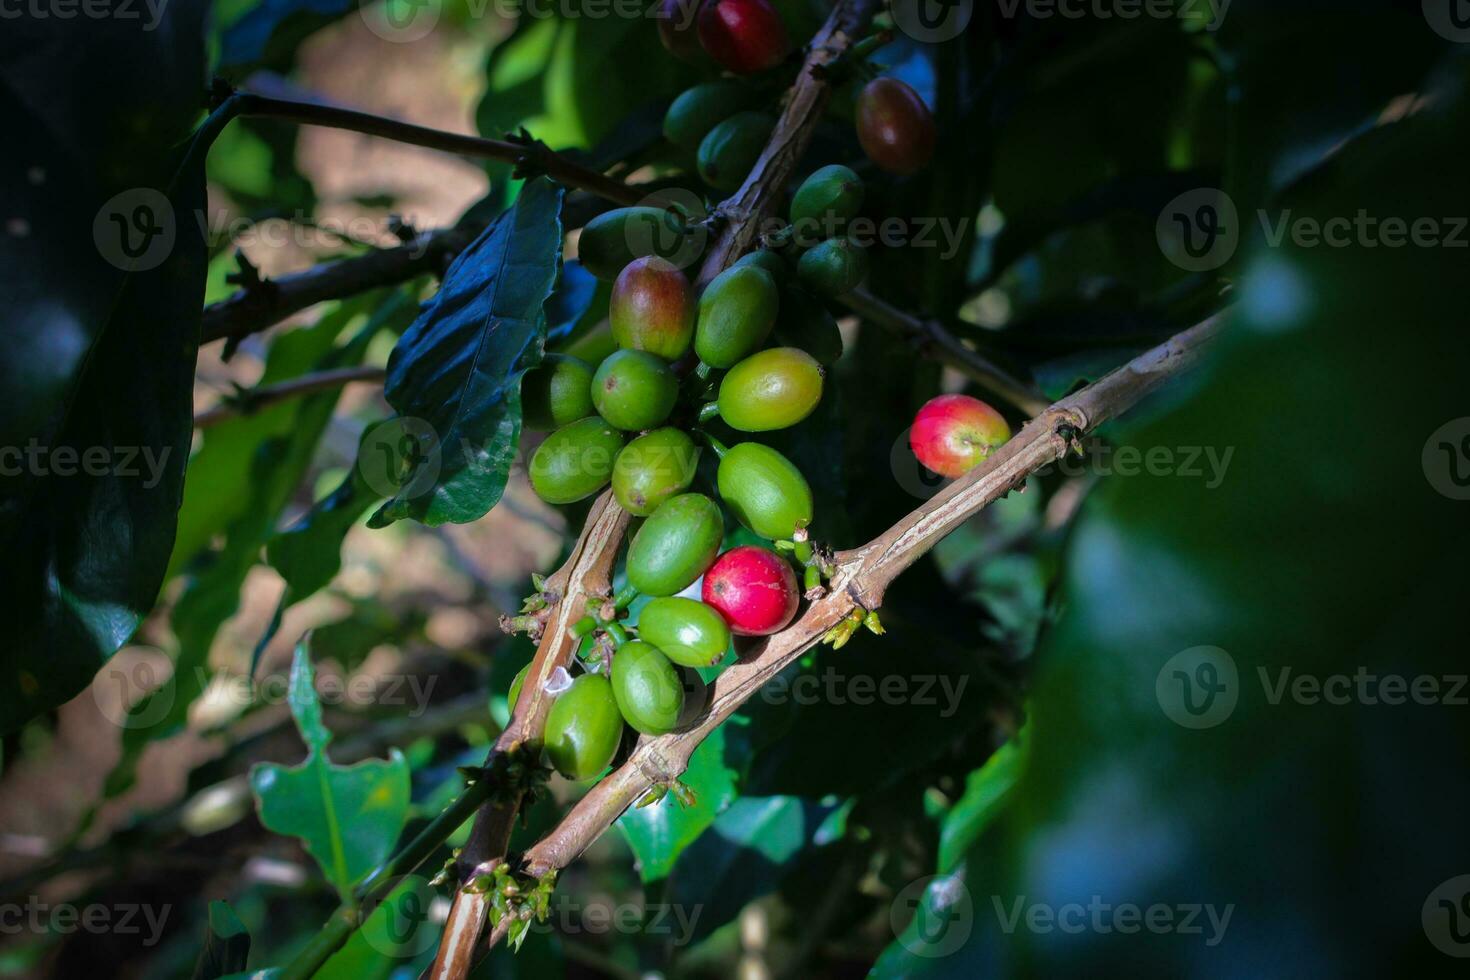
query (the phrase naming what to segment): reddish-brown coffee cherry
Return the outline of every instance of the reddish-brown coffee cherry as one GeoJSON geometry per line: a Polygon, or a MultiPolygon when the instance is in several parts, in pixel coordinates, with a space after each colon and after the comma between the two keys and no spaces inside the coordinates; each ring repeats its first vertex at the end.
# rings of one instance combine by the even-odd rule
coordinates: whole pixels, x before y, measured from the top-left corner
{"type": "Polygon", "coordinates": [[[705,51],[723,67],[737,74],[750,74],[773,67],[781,62],[790,51],[790,43],[784,26],[776,10],[768,0],[705,0],[698,17],[698,37],[705,51]]]}
{"type": "Polygon", "coordinates": [[[707,64],[706,56],[700,44],[697,28],[697,18],[701,0],[661,0],[657,13],[659,36],[664,48],[679,59],[692,64],[707,64]]]}
{"type": "Polygon", "coordinates": [[[717,610],[737,635],[762,636],[778,632],[790,623],[798,608],[799,592],[796,577],[790,564],[774,552],[755,546],[739,546],[721,555],[705,573],[702,589],[703,601],[717,610]]]}
{"type": "Polygon", "coordinates": [[[912,174],[926,166],[933,156],[937,135],[935,122],[928,108],[918,94],[908,85],[897,79],[884,77],[870,82],[862,91],[857,100],[857,133],[864,152],[881,169],[899,175],[912,174]]]}
{"type": "Polygon", "coordinates": [[[940,395],[926,403],[917,413],[910,434],[910,445],[917,458],[925,467],[942,476],[958,478],[986,459],[994,448],[1008,440],[1011,434],[1009,426],[1001,414],[984,402],[963,394],[940,395]]]}
{"type": "Polygon", "coordinates": [[[625,267],[615,281],[610,300],[610,321],[613,340],[623,349],[645,351],[670,361],[676,360],[689,350],[695,331],[695,307],[693,291],[688,280],[680,269],[663,258],[649,256],[634,260],[625,267]]]}

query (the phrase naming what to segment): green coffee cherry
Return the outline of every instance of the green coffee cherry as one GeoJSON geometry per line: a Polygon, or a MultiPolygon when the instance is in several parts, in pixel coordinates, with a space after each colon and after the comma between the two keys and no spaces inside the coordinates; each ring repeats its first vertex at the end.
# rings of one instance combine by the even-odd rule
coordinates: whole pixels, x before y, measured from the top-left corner
{"type": "Polygon", "coordinates": [[[793,270],[790,262],[774,251],[767,249],[761,249],[746,254],[734,263],[733,268],[741,268],[751,266],[763,269],[769,273],[779,286],[783,285],[788,282],[793,270]]]}
{"type": "Polygon", "coordinates": [[[705,136],[718,124],[746,107],[752,100],[752,91],[745,86],[729,81],[715,81],[696,85],[679,95],[669,107],[663,122],[663,133],[670,142],[691,152],[696,152],[705,136]]]}
{"type": "Polygon", "coordinates": [[[586,224],[578,240],[578,256],[583,266],[598,279],[613,282],[626,266],[636,259],[652,254],[667,259],[677,256],[687,246],[690,233],[683,221],[675,212],[661,208],[640,206],[616,209],[599,216],[586,224]]]}
{"type": "Polygon", "coordinates": [[[659,735],[674,731],[684,710],[684,692],[676,666],[656,646],[641,640],[636,640],[621,645],[614,655],[611,673],[612,688],[621,716],[632,727],[643,734],[659,735]]]}
{"type": "Polygon", "coordinates": [[[623,733],[623,722],[610,681],[601,675],[585,674],[574,680],[569,688],[555,699],[548,715],[545,730],[545,752],[553,767],[565,777],[574,780],[588,780],[604,770],[616,754],[623,733]]]}
{"type": "Polygon", "coordinates": [[[779,307],[779,294],[775,281],[770,274],[760,268],[735,266],[726,270],[711,281],[700,299],[695,337],[695,350],[701,361],[715,368],[730,368],[763,343],[774,325],[779,307]]]}
{"type": "Polygon", "coordinates": [[[733,429],[748,432],[770,431],[786,428],[806,418],[821,400],[824,372],[815,359],[797,348],[783,347],[757,352],[734,366],[721,381],[717,402],[720,416],[733,429]]]}
{"type": "Polygon", "coordinates": [[[731,447],[720,460],[717,476],[719,494],[744,526],[762,537],[772,540],[790,540],[796,529],[808,526],[813,516],[813,499],[809,485],[797,467],[778,451],[759,443],[747,442],[731,447]]]}
{"type": "Polygon", "coordinates": [[[591,417],[569,424],[549,435],[532,457],[529,475],[533,488],[542,499],[553,504],[568,504],[585,498],[597,492],[609,482],[613,471],[614,461],[623,444],[623,435],[601,418],[591,417]]]}
{"type": "Polygon", "coordinates": [[[698,149],[698,169],[702,179],[714,189],[729,192],[739,189],[768,142],[775,125],[775,119],[767,114],[753,111],[739,112],[715,126],[703,139],[698,149]]]}
{"type": "Polygon", "coordinates": [[[800,186],[793,198],[790,215],[797,242],[805,245],[840,234],[848,221],[858,213],[864,198],[864,186],[856,173],[844,166],[832,165],[817,170],[800,186]]]}
{"type": "Polygon", "coordinates": [[[521,386],[521,400],[523,423],[527,429],[549,431],[589,416],[595,412],[590,393],[593,368],[578,358],[563,354],[546,354],[541,364],[524,375],[521,386]]]}
{"type": "Polygon", "coordinates": [[[793,286],[783,290],[774,335],[778,342],[785,346],[799,348],[809,353],[823,366],[831,366],[839,360],[843,352],[843,340],[836,321],[821,302],[804,290],[793,286]]]}
{"type": "Polygon", "coordinates": [[[638,617],[638,636],[657,647],[675,664],[690,667],[708,667],[717,664],[726,654],[730,641],[730,632],[724,620],[715,609],[693,598],[673,596],[653,599],[644,606],[638,617]]]}
{"type": "Polygon", "coordinates": [[[845,237],[825,241],[803,254],[798,265],[798,275],[803,285],[821,296],[836,297],[851,291],[861,284],[868,274],[868,257],[864,247],[845,237]]]}
{"type": "Polygon", "coordinates": [[[663,422],[673,409],[678,395],[678,379],[668,364],[656,356],[643,351],[621,350],[604,360],[595,373],[591,389],[591,396],[597,411],[607,423],[626,431],[636,431],[651,428],[663,422]]]}
{"type": "Polygon", "coordinates": [[[651,596],[672,596],[691,585],[715,561],[724,533],[723,519],[719,507],[708,497],[695,493],[687,493],[669,498],[648,518],[634,536],[628,550],[627,563],[628,580],[638,591],[651,596]]]}
{"type": "Polygon", "coordinates": [[[678,429],[670,427],[658,429],[634,439],[621,451],[615,462],[612,477],[612,489],[620,505],[631,514],[642,517],[649,516],[666,500],[688,489],[694,478],[700,451],[688,434],[678,429]]]}

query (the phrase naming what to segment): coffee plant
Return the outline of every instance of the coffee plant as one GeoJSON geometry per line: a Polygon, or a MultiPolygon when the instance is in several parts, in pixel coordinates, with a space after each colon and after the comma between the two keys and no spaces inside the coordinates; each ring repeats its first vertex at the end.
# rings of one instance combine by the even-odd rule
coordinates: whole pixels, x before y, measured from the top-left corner
{"type": "Polygon", "coordinates": [[[1470,456],[1457,285],[1470,241],[1470,194],[1458,164],[1470,133],[1470,33],[1458,4],[853,0],[169,1],[148,6],[38,0],[0,13],[0,117],[7,130],[0,278],[8,324],[0,380],[0,534],[8,552],[0,788],[0,975],[252,977],[641,977],[1439,975],[1470,954],[1464,666],[1453,636],[1470,456]]]}

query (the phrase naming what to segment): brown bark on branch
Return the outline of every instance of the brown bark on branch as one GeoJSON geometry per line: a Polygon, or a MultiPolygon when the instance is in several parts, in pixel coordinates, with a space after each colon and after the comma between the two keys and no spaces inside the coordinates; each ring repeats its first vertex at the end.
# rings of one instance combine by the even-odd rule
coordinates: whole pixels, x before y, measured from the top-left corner
{"type": "MultiPolygon", "coordinates": [[[[760,222],[770,211],[810,141],[812,131],[831,92],[823,69],[841,57],[870,21],[877,7],[877,0],[840,0],[814,39],[800,76],[788,95],[786,108],[767,146],[739,191],[719,208],[730,221],[708,255],[700,273],[700,281],[708,281],[737,260],[758,237],[760,222]]],[[[462,980],[470,971],[490,899],[458,888],[434,964],[426,975],[434,980],[462,980]]],[[[474,867],[502,859],[508,844],[512,812],[508,816],[499,807],[484,809],[461,856],[461,866],[474,867]]],[[[533,679],[542,684],[552,669],[541,661],[549,649],[563,650],[569,659],[576,645],[568,630],[583,613],[570,614],[565,602],[555,605],[535,663],[522,691],[530,690],[533,679]]],[[[632,776],[626,766],[592,791],[622,800],[624,788],[639,784],[645,772],[640,766],[632,776]]],[[[540,734],[548,705],[534,711],[524,723],[524,731],[540,734]]],[[[619,539],[628,518],[606,492],[598,503],[620,514],[619,539]]],[[[595,508],[583,533],[584,540],[592,528],[605,522],[595,508]]],[[[518,719],[514,719],[496,747],[523,729],[518,719]]],[[[496,939],[509,929],[510,920],[507,916],[495,930],[496,939]]],[[[606,555],[609,572],[617,544],[606,555]]],[[[608,825],[626,807],[626,803],[608,818],[608,825]]],[[[580,581],[573,573],[571,583],[580,581]]]]}
{"type": "MultiPolygon", "coordinates": [[[[837,571],[828,596],[810,605],[802,617],[785,630],[770,637],[721,674],[713,684],[708,711],[694,729],[656,738],[643,738],[631,758],[583,797],[552,832],[525,853],[526,872],[536,877],[566,867],[610,827],[625,810],[655,786],[680,777],[696,747],[767,682],[812,647],[855,609],[879,609],[888,585],[942,539],[987,506],[1022,485],[1030,475],[1063,457],[1079,436],[1126,411],[1166,381],[1194,365],[1221,325],[1217,315],[1143,354],[1088,387],[1046,409],[984,463],[867,544],[836,556],[837,571]]],[[[500,939],[504,930],[496,930],[491,943],[500,939]]]]}
{"type": "MultiPolygon", "coordinates": [[[[552,600],[544,630],[508,726],[496,740],[486,761],[487,769],[500,757],[523,750],[537,755],[552,699],[544,687],[557,668],[568,668],[578,643],[570,628],[588,612],[588,598],[610,594],[612,568],[630,517],[607,491],[594,504],[569,559],[544,582],[544,594],[552,600]]],[[[469,972],[488,908],[489,896],[458,888],[429,977],[461,977],[469,972]]],[[[483,867],[503,859],[522,800],[521,792],[501,790],[479,809],[469,837],[459,856],[460,881],[465,881],[483,867]]]]}
{"type": "Polygon", "coordinates": [[[421,275],[443,270],[452,256],[471,242],[476,233],[458,228],[422,234],[402,246],[371,251],[361,256],[320,264],[310,269],[255,284],[205,308],[201,321],[200,343],[243,337],[271,326],[313,305],[362,293],[375,288],[402,283],[421,275]]]}
{"type": "Polygon", "coordinates": [[[877,0],[841,0],[812,40],[800,74],[786,98],[785,108],[767,145],[740,189],[719,206],[718,212],[728,221],[707,256],[698,281],[706,283],[754,247],[780,196],[809,145],[815,128],[832,94],[827,70],[843,56],[867,27],[878,7],[877,0]]]}

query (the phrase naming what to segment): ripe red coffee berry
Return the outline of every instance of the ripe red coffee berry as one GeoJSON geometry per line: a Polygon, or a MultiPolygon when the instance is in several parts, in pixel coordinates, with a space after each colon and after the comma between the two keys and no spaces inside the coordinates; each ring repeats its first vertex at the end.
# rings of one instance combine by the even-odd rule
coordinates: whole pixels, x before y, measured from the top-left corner
{"type": "Polygon", "coordinates": [[[928,108],[915,90],[897,78],[877,78],[864,87],[857,100],[856,127],[860,143],[867,156],[883,170],[900,175],[912,174],[926,166],[933,156],[937,135],[935,122],[928,108]]]}
{"type": "Polygon", "coordinates": [[[798,608],[799,592],[796,577],[790,564],[774,552],[755,546],[738,546],[721,555],[705,573],[702,590],[703,601],[718,611],[736,635],[763,636],[778,632],[791,622],[798,608]]]}
{"type": "Polygon", "coordinates": [[[768,0],[705,0],[698,14],[698,37],[705,51],[723,67],[737,74],[750,74],[773,67],[781,62],[790,51],[790,43],[784,26],[776,10],[768,0]]]}
{"type": "Polygon", "coordinates": [[[1007,422],[994,408],[975,398],[961,394],[937,396],[922,406],[916,415],[910,433],[910,445],[915,455],[926,468],[942,476],[959,477],[986,459],[995,448],[1009,439],[1011,432],[1007,422]]]}

